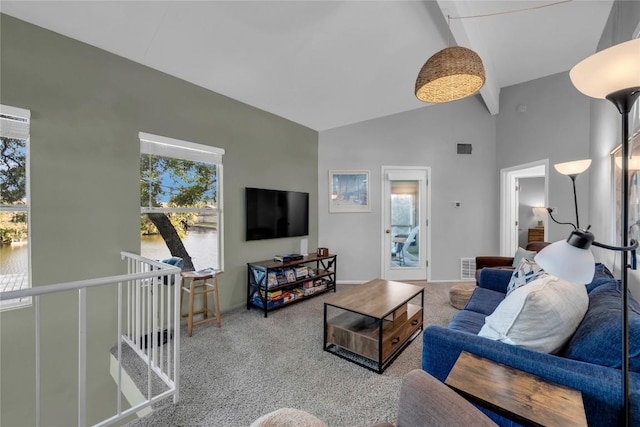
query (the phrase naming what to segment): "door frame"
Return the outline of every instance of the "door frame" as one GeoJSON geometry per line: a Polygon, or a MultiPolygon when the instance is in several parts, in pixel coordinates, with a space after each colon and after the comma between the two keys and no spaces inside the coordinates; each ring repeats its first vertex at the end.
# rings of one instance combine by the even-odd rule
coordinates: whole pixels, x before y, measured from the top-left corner
{"type": "Polygon", "coordinates": [[[426,174],[424,187],[419,190],[425,193],[420,198],[422,217],[421,231],[418,238],[419,250],[424,256],[426,274],[424,277],[397,279],[396,280],[430,280],[431,264],[430,258],[431,250],[431,225],[430,221],[431,215],[431,195],[432,191],[429,187],[431,180],[431,168],[426,166],[395,166],[381,165],[381,249],[381,278],[387,280],[395,280],[387,277],[385,263],[389,261],[389,254],[391,254],[391,239],[390,234],[385,233],[387,210],[390,205],[385,199],[385,183],[388,171],[418,172],[426,174]],[[390,251],[385,252],[386,248],[390,251]]]}
{"type": "MultiPolygon", "coordinates": [[[[512,256],[516,251],[518,244],[518,234],[515,224],[518,219],[518,197],[516,191],[516,187],[518,179],[523,178],[544,177],[544,194],[545,206],[549,206],[548,191],[548,183],[549,158],[507,168],[501,169],[500,206],[500,256],[512,256]]],[[[548,233],[548,227],[545,227],[544,236],[546,242],[548,233]]]]}

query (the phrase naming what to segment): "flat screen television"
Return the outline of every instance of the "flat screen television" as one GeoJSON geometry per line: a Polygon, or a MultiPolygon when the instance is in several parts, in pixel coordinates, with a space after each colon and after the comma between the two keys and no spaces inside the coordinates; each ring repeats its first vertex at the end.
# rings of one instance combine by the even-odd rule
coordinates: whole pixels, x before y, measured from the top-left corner
{"type": "Polygon", "coordinates": [[[301,236],[309,235],[309,193],[245,187],[246,209],[246,241],[301,236]]]}

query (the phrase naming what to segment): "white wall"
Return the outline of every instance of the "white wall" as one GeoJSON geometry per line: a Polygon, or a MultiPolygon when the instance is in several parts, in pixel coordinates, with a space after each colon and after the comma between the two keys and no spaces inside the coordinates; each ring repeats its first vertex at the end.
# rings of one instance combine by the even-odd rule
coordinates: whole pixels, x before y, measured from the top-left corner
{"type": "Polygon", "coordinates": [[[477,96],[467,99],[427,107],[395,115],[321,132],[319,136],[319,162],[318,171],[319,193],[319,244],[338,254],[338,280],[359,281],[379,277],[381,273],[380,259],[382,247],[381,200],[381,166],[430,166],[432,182],[428,183],[431,194],[431,226],[430,280],[459,280],[460,258],[498,252],[498,203],[499,175],[496,167],[495,118],[490,115],[477,96]],[[342,170],[363,169],[370,170],[372,212],[368,213],[328,213],[328,171],[333,169],[342,170]],[[474,149],[471,155],[456,155],[456,143],[470,143],[474,149]],[[455,209],[453,201],[462,201],[462,206],[455,209]]]}

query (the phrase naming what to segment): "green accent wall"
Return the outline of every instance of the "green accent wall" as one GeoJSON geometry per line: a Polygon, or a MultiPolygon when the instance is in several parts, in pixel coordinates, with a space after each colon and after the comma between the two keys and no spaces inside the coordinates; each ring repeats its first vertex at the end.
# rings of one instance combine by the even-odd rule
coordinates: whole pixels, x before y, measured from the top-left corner
{"type": "MultiPolygon", "coordinates": [[[[300,238],[244,242],[244,190],[246,186],[310,192],[310,223],[309,250],[316,249],[318,237],[318,132],[115,55],[5,15],[0,15],[0,103],[31,110],[30,170],[31,196],[31,262],[33,286],[115,275],[124,272],[120,251],[139,253],[139,131],[224,148],[224,273],[219,280],[224,329],[224,310],[244,304],[246,296],[246,262],[271,258],[273,254],[299,251],[300,238]]],[[[63,293],[42,300],[43,398],[43,425],[76,425],[77,294],[63,293]]],[[[27,308],[0,313],[1,342],[0,349],[1,400],[0,425],[34,425],[33,308],[27,308]]],[[[109,351],[116,341],[115,289],[96,289],[88,293],[89,420],[91,424],[113,414],[114,388],[108,373],[109,351]]],[[[255,309],[246,315],[261,315],[255,309]]]]}

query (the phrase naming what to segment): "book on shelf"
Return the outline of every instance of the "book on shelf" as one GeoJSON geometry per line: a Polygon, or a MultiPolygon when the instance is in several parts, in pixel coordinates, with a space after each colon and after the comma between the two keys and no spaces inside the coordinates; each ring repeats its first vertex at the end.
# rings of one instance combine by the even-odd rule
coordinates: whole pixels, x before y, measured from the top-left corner
{"type": "Polygon", "coordinates": [[[286,268],[284,272],[288,283],[297,281],[296,280],[296,277],[295,272],[293,268],[286,268]]]}
{"type": "Polygon", "coordinates": [[[261,295],[264,297],[268,300],[275,300],[283,297],[283,292],[282,290],[272,291],[268,291],[260,290],[261,295]]]}
{"type": "Polygon", "coordinates": [[[276,255],[274,256],[274,260],[280,262],[287,262],[291,261],[300,260],[304,258],[304,256],[300,254],[287,254],[285,255],[276,255]]]}
{"type": "Polygon", "coordinates": [[[288,283],[287,277],[286,277],[283,269],[277,269],[275,270],[278,283],[280,285],[288,283]]]}
{"type": "Polygon", "coordinates": [[[302,266],[295,268],[295,275],[298,280],[306,278],[308,275],[308,267],[306,266],[302,266]]]}
{"type": "Polygon", "coordinates": [[[310,287],[311,288],[304,288],[300,289],[302,293],[304,296],[308,296],[326,289],[327,288],[326,284],[322,284],[322,285],[310,287]]]}
{"type": "Polygon", "coordinates": [[[267,275],[267,286],[268,288],[277,286],[279,285],[277,275],[275,271],[269,271],[267,275]]]}

